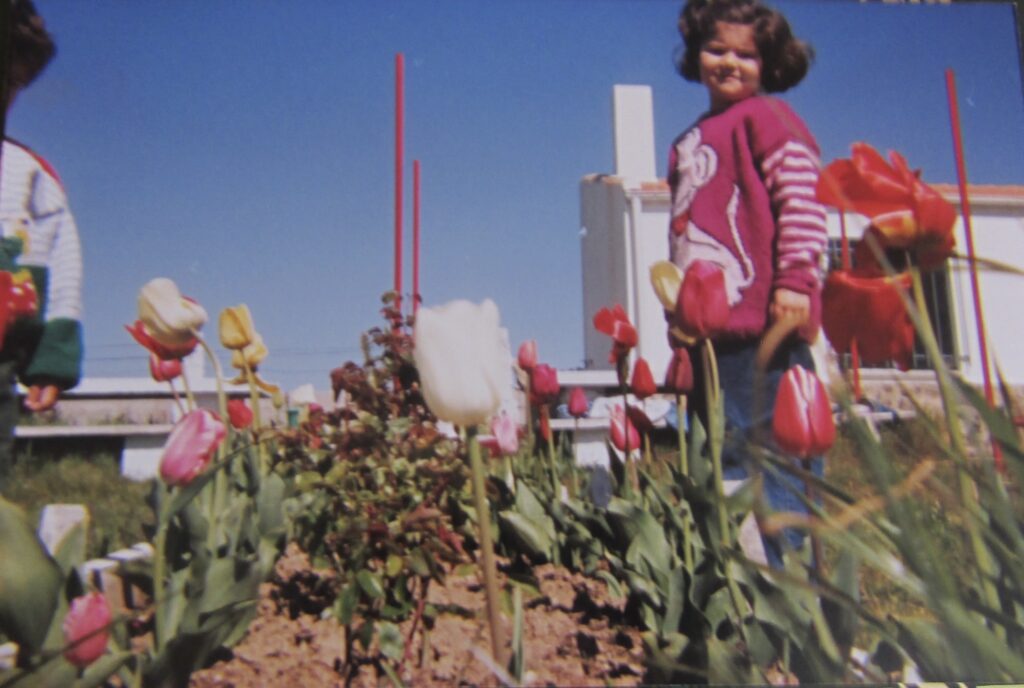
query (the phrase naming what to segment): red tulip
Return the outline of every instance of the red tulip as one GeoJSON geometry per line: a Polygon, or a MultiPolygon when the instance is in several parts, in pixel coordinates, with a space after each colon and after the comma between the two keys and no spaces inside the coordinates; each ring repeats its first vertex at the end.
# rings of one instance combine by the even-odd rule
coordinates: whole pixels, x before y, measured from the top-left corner
{"type": "Polygon", "coordinates": [[[824,385],[815,374],[798,365],[787,371],[781,379],[775,403],[773,419],[773,429],[775,440],[783,450],[800,458],[806,458],[822,454],[830,448],[835,439],[836,431],[830,403],[824,385]]]}
{"type": "Polygon", "coordinates": [[[656,385],[648,363],[644,358],[638,357],[634,366],[633,373],[630,386],[633,393],[638,399],[645,399],[655,394],[657,391],[656,385]]]}
{"type": "Polygon", "coordinates": [[[631,424],[639,433],[644,434],[651,433],[654,429],[654,424],[646,413],[644,409],[639,406],[629,405],[627,408],[627,415],[631,424]]]}
{"type": "Polygon", "coordinates": [[[673,356],[670,362],[666,375],[665,385],[677,394],[688,394],[694,386],[694,378],[692,362],[688,352],[685,348],[678,347],[673,349],[673,356]]]}
{"type": "Polygon", "coordinates": [[[95,661],[105,653],[110,635],[108,627],[112,619],[111,611],[104,595],[98,591],[74,598],[71,602],[69,610],[62,624],[65,644],[71,646],[63,653],[66,661],[79,668],[85,668],[95,661]]]}
{"type": "Polygon", "coordinates": [[[616,363],[627,355],[631,349],[637,345],[638,341],[637,331],[630,322],[622,306],[617,304],[612,308],[603,307],[594,315],[593,324],[597,330],[612,337],[613,345],[609,358],[609,362],[616,363]]]}
{"type": "Polygon", "coordinates": [[[239,399],[232,399],[227,402],[227,412],[230,424],[236,429],[240,430],[251,426],[253,419],[253,412],[243,400],[239,399]]]}
{"type": "Polygon", "coordinates": [[[568,403],[568,412],[575,418],[580,418],[586,415],[589,410],[589,403],[586,395],[584,391],[581,387],[574,387],[569,394],[568,403]]]}
{"type": "Polygon", "coordinates": [[[548,403],[555,400],[558,396],[560,389],[557,377],[557,371],[552,367],[546,364],[537,364],[530,373],[530,387],[531,403],[536,406],[548,403]]]}
{"type": "Polygon", "coordinates": [[[163,359],[151,352],[149,363],[151,376],[157,382],[168,382],[178,377],[182,374],[182,363],[180,359],[163,359]]]}
{"type": "Polygon", "coordinates": [[[626,451],[627,441],[630,452],[640,447],[640,436],[632,421],[624,411],[622,406],[616,405],[612,410],[610,418],[610,434],[613,445],[620,451],[626,451]]]}
{"type": "Polygon", "coordinates": [[[205,469],[226,433],[225,427],[215,413],[206,409],[197,409],[186,414],[175,424],[164,447],[159,469],[162,480],[170,486],[182,486],[188,484],[205,469]]]}
{"type": "Polygon", "coordinates": [[[836,270],[827,276],[822,294],[822,324],[826,337],[838,353],[850,353],[852,341],[857,340],[858,353],[863,364],[870,365],[894,361],[904,370],[910,367],[915,337],[914,329],[900,293],[910,289],[910,274],[904,274],[893,277],[862,277],[846,271],[836,270]]]}
{"type": "Polygon", "coordinates": [[[713,336],[725,327],[730,314],[729,305],[725,285],[725,274],[717,264],[703,260],[695,260],[687,269],[682,282],[676,304],[676,315],[682,330],[686,333],[702,339],[713,336]]]}
{"type": "Polygon", "coordinates": [[[925,269],[937,267],[952,253],[954,242],[952,231],[956,216],[955,208],[930,186],[921,181],[918,173],[911,171],[904,158],[898,153],[890,151],[888,164],[869,144],[857,143],[852,146],[852,158],[834,161],[824,169],[819,178],[817,193],[820,202],[845,210],[851,210],[869,217],[883,246],[910,250],[921,267],[925,269]]]}
{"type": "Polygon", "coordinates": [[[136,341],[152,353],[163,359],[180,359],[191,353],[199,343],[195,337],[180,347],[169,347],[158,342],[150,336],[141,320],[137,320],[133,325],[124,327],[136,341]]]}
{"type": "Polygon", "coordinates": [[[538,359],[537,344],[535,340],[526,340],[519,346],[517,359],[519,367],[528,372],[532,370],[538,363],[538,359]]]}

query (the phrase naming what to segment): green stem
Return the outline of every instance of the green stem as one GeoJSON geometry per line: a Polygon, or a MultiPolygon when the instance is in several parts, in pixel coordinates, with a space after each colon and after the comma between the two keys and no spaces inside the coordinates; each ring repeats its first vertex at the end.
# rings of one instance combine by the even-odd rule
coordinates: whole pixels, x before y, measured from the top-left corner
{"type": "MultiPolygon", "coordinates": [[[[245,378],[249,387],[250,399],[253,415],[253,422],[255,433],[258,437],[263,427],[261,415],[259,389],[256,383],[254,371],[247,361],[243,361],[245,378]]],[[[257,449],[259,457],[260,475],[266,476],[268,472],[269,460],[264,442],[257,442],[257,449]]]]}
{"type": "Polygon", "coordinates": [[[678,393],[676,398],[677,412],[677,420],[678,426],[677,430],[679,451],[679,468],[684,477],[688,477],[689,473],[688,456],[686,436],[684,427],[686,408],[686,396],[678,393]]]}
{"type": "MultiPolygon", "coordinates": [[[[951,441],[955,451],[960,498],[969,514],[965,521],[972,550],[977,567],[977,575],[987,603],[993,609],[1001,609],[998,592],[993,581],[995,568],[989,551],[984,543],[978,527],[978,518],[982,517],[977,497],[977,488],[967,470],[966,461],[969,455],[957,408],[952,382],[942,357],[928,314],[920,272],[917,267],[910,267],[914,301],[920,317],[918,331],[937,376],[951,441]]],[[[998,625],[995,630],[1002,637],[1005,629],[998,625]]]]}
{"type": "Polygon", "coordinates": [[[467,430],[471,466],[474,503],[477,515],[488,618],[491,639],[492,657],[499,666],[506,666],[503,637],[500,620],[500,601],[491,530],[490,510],[485,488],[485,473],[476,428],[467,430]]]}
{"type": "Polygon", "coordinates": [[[194,396],[189,383],[187,372],[183,367],[181,376],[186,397],[187,403],[187,409],[192,410],[196,409],[196,404],[194,396]]]}
{"type": "MultiPolygon", "coordinates": [[[[218,529],[214,526],[219,522],[219,517],[227,507],[228,478],[228,468],[224,467],[215,474],[212,503],[212,507],[208,513],[208,522],[210,526],[208,541],[212,551],[216,546],[216,538],[218,529]]],[[[197,339],[210,361],[214,371],[219,413],[221,420],[225,425],[227,431],[231,432],[227,409],[227,398],[223,386],[223,378],[222,369],[219,362],[205,339],[197,335],[197,339]]],[[[226,456],[227,447],[225,442],[221,442],[217,449],[218,463],[223,462],[226,456]]]]}
{"type": "Polygon", "coordinates": [[[632,458],[632,448],[630,444],[630,435],[629,430],[631,423],[628,413],[629,408],[627,379],[628,363],[628,358],[624,356],[617,361],[617,373],[620,385],[620,389],[623,399],[624,458],[628,484],[632,493],[639,493],[639,478],[636,465],[632,458]]]}

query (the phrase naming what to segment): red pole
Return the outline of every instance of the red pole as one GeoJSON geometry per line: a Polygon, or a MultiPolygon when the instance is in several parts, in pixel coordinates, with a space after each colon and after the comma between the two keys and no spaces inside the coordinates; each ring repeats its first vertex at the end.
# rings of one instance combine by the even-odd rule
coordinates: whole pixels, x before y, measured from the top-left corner
{"type": "MultiPolygon", "coordinates": [[[[845,217],[845,209],[839,208],[839,216],[841,232],[841,258],[843,269],[849,271],[852,266],[845,217]]],[[[854,393],[855,400],[859,402],[863,398],[861,386],[859,366],[859,357],[856,339],[851,342],[851,364],[854,393]]]]}
{"type": "Polygon", "coordinates": [[[402,210],[403,188],[404,104],[404,57],[403,53],[397,53],[395,60],[395,213],[394,246],[394,290],[396,295],[395,308],[400,314],[401,310],[402,276],[402,239],[403,219],[402,210]]]}
{"type": "Polygon", "coordinates": [[[413,316],[416,315],[420,299],[419,284],[420,232],[420,209],[421,169],[419,160],[414,160],[413,164],[414,182],[413,219],[413,248],[412,297],[413,303],[412,308],[413,316]]]}
{"type": "MultiPolygon", "coordinates": [[[[953,69],[946,69],[945,73],[958,180],[958,185],[970,273],[973,301],[976,318],[977,334],[979,343],[985,396],[990,406],[994,406],[994,392],[989,368],[987,338],[975,257],[971,219],[971,211],[967,189],[967,181],[954,74],[953,69]]],[[[1003,470],[1003,459],[997,445],[995,448],[996,467],[1003,470]]]]}

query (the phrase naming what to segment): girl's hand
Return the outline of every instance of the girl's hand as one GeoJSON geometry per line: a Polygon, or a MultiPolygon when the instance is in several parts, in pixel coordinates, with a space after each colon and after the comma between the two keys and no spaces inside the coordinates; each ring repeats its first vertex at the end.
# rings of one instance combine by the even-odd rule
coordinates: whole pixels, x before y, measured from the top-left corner
{"type": "Polygon", "coordinates": [[[780,288],[774,291],[769,310],[770,319],[774,322],[786,319],[794,319],[800,324],[807,322],[810,317],[810,299],[808,295],[786,289],[780,288]]]}
{"type": "Polygon", "coordinates": [[[48,410],[54,407],[58,399],[60,391],[58,387],[51,385],[42,386],[34,385],[29,387],[25,405],[28,409],[34,412],[39,412],[48,410]]]}

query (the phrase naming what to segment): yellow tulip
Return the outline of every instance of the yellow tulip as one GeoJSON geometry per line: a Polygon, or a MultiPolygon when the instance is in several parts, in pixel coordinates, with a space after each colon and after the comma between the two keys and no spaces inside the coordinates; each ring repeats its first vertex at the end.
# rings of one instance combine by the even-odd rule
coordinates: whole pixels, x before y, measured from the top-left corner
{"type": "Polygon", "coordinates": [[[219,320],[219,334],[222,345],[227,349],[236,350],[242,349],[251,344],[257,335],[254,329],[251,315],[248,306],[243,303],[237,306],[226,308],[221,312],[219,320]]]}
{"type": "Polygon", "coordinates": [[[247,367],[254,370],[268,355],[268,351],[260,335],[254,333],[252,341],[246,346],[240,349],[236,349],[232,352],[231,365],[239,370],[243,370],[247,367]]]}
{"type": "Polygon", "coordinates": [[[666,311],[674,312],[683,276],[681,271],[675,264],[668,261],[658,261],[650,266],[650,281],[659,300],[666,311]]]}

